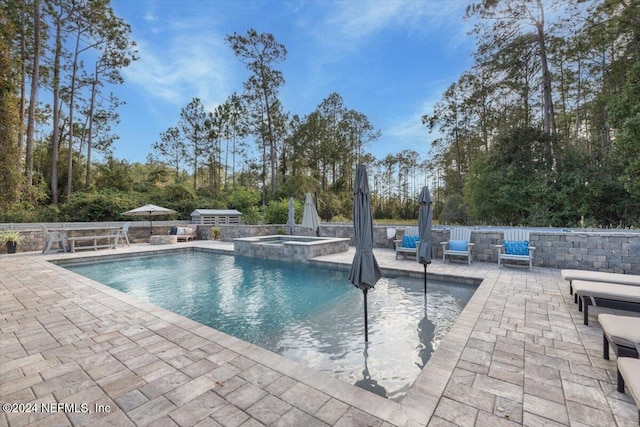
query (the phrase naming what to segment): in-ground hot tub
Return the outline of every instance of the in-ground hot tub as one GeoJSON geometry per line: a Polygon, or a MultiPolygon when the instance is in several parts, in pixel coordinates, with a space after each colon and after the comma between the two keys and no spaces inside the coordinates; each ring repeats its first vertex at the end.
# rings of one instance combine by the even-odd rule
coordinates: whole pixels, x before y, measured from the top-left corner
{"type": "Polygon", "coordinates": [[[310,259],[319,256],[348,251],[349,238],[312,237],[287,235],[271,235],[265,236],[242,238],[234,239],[234,253],[238,255],[269,259],[285,260],[289,261],[306,262],[310,259]]]}

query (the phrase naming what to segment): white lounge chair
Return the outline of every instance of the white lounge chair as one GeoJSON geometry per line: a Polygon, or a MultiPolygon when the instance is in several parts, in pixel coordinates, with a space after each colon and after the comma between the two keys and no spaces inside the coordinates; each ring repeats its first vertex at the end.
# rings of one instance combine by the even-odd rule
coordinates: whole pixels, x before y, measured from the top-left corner
{"type": "Polygon", "coordinates": [[[449,232],[449,241],[440,243],[442,246],[442,262],[444,263],[447,255],[461,256],[467,258],[467,262],[470,266],[473,261],[473,258],[471,254],[471,249],[474,245],[471,241],[471,229],[462,227],[458,228],[452,228],[449,232]]]}
{"type": "Polygon", "coordinates": [[[471,250],[474,244],[470,242],[470,240],[472,229],[468,228],[452,228],[450,231],[449,241],[445,242],[441,242],[443,249],[443,264],[445,261],[447,255],[452,256],[466,257],[469,265],[472,263],[472,255],[471,250]]]}
{"type": "Polygon", "coordinates": [[[130,222],[126,222],[121,229],[117,230],[115,234],[114,233],[115,238],[114,247],[117,247],[120,239],[124,239],[125,243],[126,242],[127,246],[131,246],[128,237],[128,230],[130,226],[130,222]]]}
{"type": "Polygon", "coordinates": [[[395,247],[396,253],[396,261],[400,255],[404,255],[405,259],[407,254],[417,256],[417,244],[419,241],[419,230],[417,226],[411,226],[405,228],[404,234],[402,240],[394,240],[395,247]]]}
{"type": "Polygon", "coordinates": [[[59,244],[61,249],[65,252],[67,252],[67,235],[65,231],[49,231],[47,227],[43,224],[40,224],[45,241],[42,253],[44,254],[49,252],[54,244],[59,244]]]}
{"type": "Polygon", "coordinates": [[[510,229],[504,231],[504,241],[502,245],[496,245],[498,252],[498,264],[500,268],[504,260],[529,262],[529,270],[532,270],[532,260],[535,247],[529,245],[529,231],[520,229],[510,229]]]}

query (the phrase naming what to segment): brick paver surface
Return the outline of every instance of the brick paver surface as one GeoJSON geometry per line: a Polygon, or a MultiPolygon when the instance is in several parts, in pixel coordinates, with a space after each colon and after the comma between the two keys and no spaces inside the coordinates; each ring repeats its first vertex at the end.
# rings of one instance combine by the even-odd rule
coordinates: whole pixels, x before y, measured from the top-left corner
{"type": "MultiPolygon", "coordinates": [[[[15,403],[0,414],[0,427],[7,426],[291,426],[519,426],[637,426],[639,412],[629,395],[616,392],[615,354],[608,360],[602,359],[602,332],[596,321],[599,309],[590,310],[590,325],[586,327],[557,269],[506,267],[485,263],[466,264],[435,261],[427,268],[432,277],[444,275],[481,279],[478,290],[405,397],[399,402],[390,401],[247,343],[77,275],[46,261],[57,258],[78,258],[170,249],[177,246],[136,245],[93,253],[44,255],[33,253],[0,256],[0,403],[15,403]]],[[[375,250],[376,257],[387,274],[402,271],[418,276],[423,267],[410,259],[396,261],[393,250],[375,250]]],[[[354,257],[352,248],[346,253],[321,257],[315,261],[346,268],[354,257]]],[[[192,242],[178,247],[198,246],[230,251],[233,245],[223,242],[192,242]]]]}

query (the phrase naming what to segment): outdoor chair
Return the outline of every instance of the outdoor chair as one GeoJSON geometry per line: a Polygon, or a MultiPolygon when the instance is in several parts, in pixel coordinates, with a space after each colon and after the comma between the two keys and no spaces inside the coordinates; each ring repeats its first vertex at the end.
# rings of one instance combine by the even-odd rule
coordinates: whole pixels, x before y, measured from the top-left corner
{"type": "Polygon", "coordinates": [[[55,243],[59,244],[61,249],[65,252],[67,252],[67,237],[66,232],[62,231],[49,231],[47,227],[43,224],[40,224],[45,241],[42,253],[44,254],[49,252],[52,248],[55,243]]]}
{"type": "Polygon", "coordinates": [[[625,357],[620,357],[617,362],[617,391],[621,393],[625,393],[625,384],[638,409],[638,422],[640,425],[640,375],[637,374],[640,372],[640,359],[625,357]]]}
{"type": "Polygon", "coordinates": [[[170,235],[175,235],[178,242],[179,241],[185,241],[194,240],[196,237],[196,229],[188,226],[186,227],[180,227],[174,226],[170,231],[170,235]]]}
{"type": "Polygon", "coordinates": [[[498,264],[501,268],[504,260],[529,262],[529,270],[532,270],[532,262],[534,251],[536,248],[529,245],[529,231],[518,229],[509,229],[504,231],[504,240],[502,245],[496,245],[498,252],[498,264]]]}
{"type": "Polygon", "coordinates": [[[583,312],[583,321],[584,325],[588,325],[588,309],[589,305],[635,312],[640,312],[640,287],[636,286],[598,282],[594,282],[575,280],[573,286],[575,296],[578,300],[578,309],[583,312]]]}
{"type": "Polygon", "coordinates": [[[445,261],[447,255],[451,256],[466,257],[469,265],[472,263],[472,255],[471,250],[474,244],[470,242],[470,240],[472,229],[468,228],[452,228],[450,231],[450,237],[448,242],[441,242],[443,249],[443,264],[445,261]]]}
{"type": "Polygon", "coordinates": [[[413,226],[409,227],[406,227],[404,233],[402,240],[394,240],[395,247],[396,253],[396,261],[400,255],[404,255],[405,259],[407,254],[417,256],[417,247],[419,240],[419,230],[417,226],[413,226]]]}
{"type": "Polygon", "coordinates": [[[638,351],[640,348],[640,317],[622,316],[604,313],[598,314],[598,321],[603,331],[603,358],[609,361],[609,348],[612,347],[617,357],[633,357],[638,358],[638,351]]]}
{"type": "Polygon", "coordinates": [[[120,240],[120,239],[124,239],[125,243],[126,242],[127,246],[130,246],[130,242],[128,238],[128,230],[130,226],[130,222],[128,222],[123,225],[121,229],[117,230],[115,234],[115,238],[114,247],[117,247],[120,240]]]}

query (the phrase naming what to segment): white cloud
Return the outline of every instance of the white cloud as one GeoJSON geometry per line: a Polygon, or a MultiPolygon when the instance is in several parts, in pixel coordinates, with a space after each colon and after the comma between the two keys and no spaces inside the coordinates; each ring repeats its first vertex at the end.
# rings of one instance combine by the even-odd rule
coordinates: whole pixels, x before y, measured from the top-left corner
{"type": "Polygon", "coordinates": [[[389,124],[384,128],[382,139],[386,141],[384,150],[394,152],[399,152],[405,149],[410,149],[418,151],[423,158],[426,158],[428,153],[431,148],[431,142],[441,136],[436,128],[431,133],[426,125],[422,124],[422,117],[426,114],[431,114],[436,103],[440,100],[440,96],[445,90],[449,83],[445,81],[441,81],[433,84],[429,93],[434,95],[416,103],[408,114],[398,117],[392,117],[389,124]]]}
{"type": "MultiPolygon", "coordinates": [[[[430,35],[438,34],[444,29],[451,29],[453,21],[458,28],[468,2],[445,0],[436,1],[412,0],[400,0],[390,1],[368,0],[366,1],[347,1],[328,3],[334,7],[324,8],[329,11],[324,19],[313,24],[311,32],[321,45],[325,45],[333,49],[338,47],[345,51],[354,49],[371,37],[390,27],[413,34],[417,37],[426,38],[430,35]]],[[[322,3],[323,7],[328,4],[322,3]]]]}
{"type": "Polygon", "coordinates": [[[205,105],[218,105],[231,93],[229,77],[231,67],[228,47],[221,42],[221,35],[191,31],[178,34],[174,37],[164,39],[166,44],[161,46],[153,44],[151,40],[137,40],[140,58],[124,71],[127,81],[141,87],[149,97],[156,98],[174,105],[184,106],[194,97],[199,97],[205,105]]]}
{"type": "Polygon", "coordinates": [[[145,24],[138,33],[134,30],[134,38],[138,44],[139,60],[123,71],[127,82],[140,88],[151,108],[162,108],[163,103],[173,106],[183,107],[194,97],[199,97],[206,108],[213,108],[224,101],[239,86],[238,82],[233,81],[238,65],[231,50],[225,43],[224,33],[218,30],[220,17],[209,7],[204,14],[202,8],[189,6],[174,11],[161,2],[148,1],[141,17],[145,24]]]}

